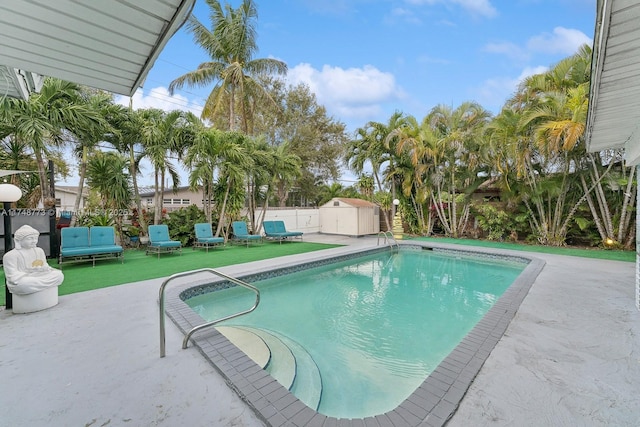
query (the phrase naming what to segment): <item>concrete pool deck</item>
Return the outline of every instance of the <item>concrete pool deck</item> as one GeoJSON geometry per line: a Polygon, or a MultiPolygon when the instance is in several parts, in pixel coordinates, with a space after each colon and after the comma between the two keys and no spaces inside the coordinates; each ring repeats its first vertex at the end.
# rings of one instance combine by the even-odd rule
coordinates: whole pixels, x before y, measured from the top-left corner
{"type": "MultiPolygon", "coordinates": [[[[25,315],[13,315],[9,310],[0,312],[0,425],[23,426],[53,425],[58,426],[177,426],[264,426],[261,421],[195,348],[181,349],[182,335],[171,321],[167,320],[167,358],[159,358],[158,314],[157,295],[162,278],[60,297],[60,304],[52,309],[25,315]]],[[[637,403],[640,389],[640,314],[634,306],[635,264],[629,263],[514,251],[495,251],[478,247],[483,252],[503,252],[545,260],[546,264],[504,335],[492,352],[447,426],[516,425],[639,425],[640,417],[637,403]]],[[[305,235],[305,241],[332,242],[365,247],[376,245],[376,238],[351,239],[339,236],[305,235]]],[[[219,269],[231,275],[247,270],[246,264],[219,269]]],[[[250,264],[252,270],[274,263],[268,260],[250,264]]],[[[286,258],[305,259],[307,253],[286,258]]],[[[432,245],[464,249],[453,245],[432,245]]],[[[343,425],[361,425],[354,421],[343,425]]],[[[332,254],[343,249],[330,249],[332,254]]]]}

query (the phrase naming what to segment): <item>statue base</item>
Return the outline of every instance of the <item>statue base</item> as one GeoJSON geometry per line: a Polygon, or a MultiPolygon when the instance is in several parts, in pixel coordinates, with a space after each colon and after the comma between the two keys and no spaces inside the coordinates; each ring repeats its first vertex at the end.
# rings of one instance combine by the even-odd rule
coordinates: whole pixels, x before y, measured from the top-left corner
{"type": "Polygon", "coordinates": [[[21,295],[19,294],[12,294],[13,310],[13,314],[22,314],[45,310],[58,304],[58,286],[52,286],[43,290],[30,294],[21,295]]]}

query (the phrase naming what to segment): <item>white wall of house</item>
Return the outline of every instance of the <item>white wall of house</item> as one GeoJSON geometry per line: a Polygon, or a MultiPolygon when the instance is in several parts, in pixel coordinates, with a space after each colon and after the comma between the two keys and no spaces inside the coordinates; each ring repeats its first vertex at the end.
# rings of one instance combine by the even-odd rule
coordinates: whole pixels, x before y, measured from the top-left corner
{"type": "MultiPolygon", "coordinates": [[[[162,206],[168,213],[179,209],[187,207],[192,204],[197,206],[202,209],[204,205],[203,196],[201,191],[196,192],[190,191],[188,187],[181,187],[175,192],[170,189],[166,190],[163,194],[162,206]]],[[[141,193],[141,203],[143,207],[149,210],[154,206],[153,199],[153,193],[147,193],[141,193]]]]}
{"type": "MultiPolygon", "coordinates": [[[[56,206],[57,216],[60,216],[60,211],[74,211],[77,192],[77,187],[65,186],[55,186],[56,202],[56,206]]],[[[81,197],[79,209],[81,213],[84,208],[85,197],[81,197]]]]}

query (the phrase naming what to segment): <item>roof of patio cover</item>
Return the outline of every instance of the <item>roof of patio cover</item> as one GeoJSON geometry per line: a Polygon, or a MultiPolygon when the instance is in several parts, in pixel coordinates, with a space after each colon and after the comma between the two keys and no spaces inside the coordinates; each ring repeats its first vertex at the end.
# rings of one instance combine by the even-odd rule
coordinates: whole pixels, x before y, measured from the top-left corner
{"type": "MultiPolygon", "coordinates": [[[[124,95],[132,95],[142,83],[166,43],[185,21],[195,4],[195,0],[114,0],[104,1],[60,0],[16,0],[0,3],[0,63],[10,74],[20,70],[61,79],[124,95]]],[[[7,87],[0,95],[19,96],[24,90],[7,87]]]]}
{"type": "Polygon", "coordinates": [[[589,107],[587,122],[586,142],[588,150],[593,152],[611,148],[625,148],[626,161],[630,165],[640,164],[640,24],[640,3],[636,0],[598,0],[593,53],[589,107]]]}

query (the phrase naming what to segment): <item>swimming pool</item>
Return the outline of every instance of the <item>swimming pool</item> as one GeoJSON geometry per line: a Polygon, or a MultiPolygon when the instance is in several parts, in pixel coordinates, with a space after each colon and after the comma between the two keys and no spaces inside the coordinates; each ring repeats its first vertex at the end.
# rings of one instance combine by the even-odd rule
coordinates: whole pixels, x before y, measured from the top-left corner
{"type": "MultiPolygon", "coordinates": [[[[318,367],[322,384],[300,384],[299,398],[308,393],[305,387],[321,387],[321,397],[317,409],[319,413],[338,418],[363,418],[384,413],[395,408],[413,392],[488,310],[525,267],[524,263],[473,257],[457,257],[421,250],[405,250],[395,253],[386,251],[253,283],[261,291],[261,303],[254,312],[220,324],[256,328],[293,341],[303,347],[318,367]]],[[[251,306],[254,295],[241,288],[234,287],[188,299],[187,304],[208,321],[225,317],[251,306]]]]}
{"type": "MultiPolygon", "coordinates": [[[[334,274],[362,276],[363,269],[373,273],[373,279],[359,280],[369,285],[368,289],[355,287],[343,293],[348,303],[342,312],[335,312],[327,318],[334,325],[330,330],[334,338],[349,342],[354,341],[357,348],[346,353],[338,351],[338,356],[351,362],[349,370],[360,372],[365,364],[359,348],[366,341],[376,344],[379,352],[386,353],[393,348],[401,348],[400,369],[412,373],[419,372],[421,378],[404,378],[406,372],[399,375],[402,393],[392,398],[370,399],[370,395],[359,390],[346,393],[357,396],[346,405],[350,408],[357,407],[359,412],[341,412],[344,408],[330,404],[325,416],[308,408],[284,390],[267,374],[252,363],[222,336],[214,332],[201,333],[194,341],[258,415],[272,425],[284,420],[300,423],[300,419],[337,418],[364,418],[364,425],[377,424],[395,419],[395,425],[417,425],[426,419],[446,421],[491,350],[504,331],[533,280],[542,266],[542,262],[520,259],[520,269],[525,261],[530,263],[501,298],[491,282],[496,279],[492,270],[488,270],[486,258],[480,262],[486,270],[475,270],[466,264],[467,251],[451,251],[443,258],[442,251],[436,248],[439,254],[427,257],[421,266],[410,268],[417,273],[403,282],[395,275],[383,280],[381,272],[397,271],[402,258],[380,258],[369,251],[355,250],[350,254],[331,259],[321,258],[301,266],[288,264],[281,268],[252,275],[243,279],[251,282],[255,280],[336,262],[342,263],[347,259],[365,255],[368,259],[355,262],[351,267],[342,264],[334,274]],[[401,338],[397,333],[384,341],[380,340],[380,328],[386,323],[378,310],[379,302],[386,299],[394,301],[401,288],[409,284],[421,283],[422,292],[449,289],[458,301],[455,316],[450,315],[446,325],[431,329],[440,331],[447,335],[457,335],[456,341],[440,349],[436,359],[427,361],[417,359],[428,340],[424,338],[424,325],[409,333],[421,344],[412,352],[406,344],[407,337],[401,338]],[[452,285],[457,276],[466,274],[471,277],[491,277],[495,279],[478,283],[478,287],[465,292],[452,285]],[[361,334],[359,339],[345,338],[355,323],[361,323],[363,317],[378,332],[361,334]],[[476,326],[459,326],[456,318],[469,316],[481,319],[476,326]],[[469,294],[482,295],[480,308],[466,307],[469,294]],[[359,305],[374,309],[357,316],[353,317],[353,309],[359,305]],[[489,306],[489,313],[482,317],[489,306]],[[448,267],[442,267],[442,259],[448,267]]],[[[197,301],[201,294],[229,286],[223,282],[176,290],[171,298],[175,300],[167,306],[167,312],[184,331],[204,321],[199,314],[185,309],[185,300],[197,301]]],[[[307,310],[332,312],[326,308],[327,300],[334,301],[336,288],[307,299],[307,310]]],[[[390,378],[395,376],[381,370],[390,362],[383,360],[377,352],[372,359],[379,364],[373,377],[374,381],[388,388],[390,378]]],[[[430,317],[433,311],[452,311],[444,306],[423,310],[429,323],[437,322],[430,317]]],[[[264,283],[265,288],[272,287],[276,290],[284,285],[264,283]]],[[[331,374],[323,374],[323,387],[330,382],[326,376],[331,374]]],[[[423,248],[412,244],[413,252],[421,252],[423,248]]],[[[326,403],[331,401],[323,391],[322,399],[326,403]]],[[[397,331],[399,327],[391,321],[390,328],[397,331]]],[[[270,293],[263,291],[263,304],[270,293]]],[[[498,256],[500,263],[505,264],[505,256],[498,256]]],[[[276,284],[287,280],[284,276],[277,279],[276,284]]],[[[342,401],[346,396],[338,394],[337,401],[342,401]]],[[[237,318],[237,324],[243,324],[243,318],[237,318]]],[[[265,319],[258,321],[264,327],[265,319]]],[[[426,300],[416,299],[425,305],[426,300]]],[[[408,294],[420,292],[413,289],[408,294]]],[[[320,366],[324,361],[318,360],[320,366]]]]}

